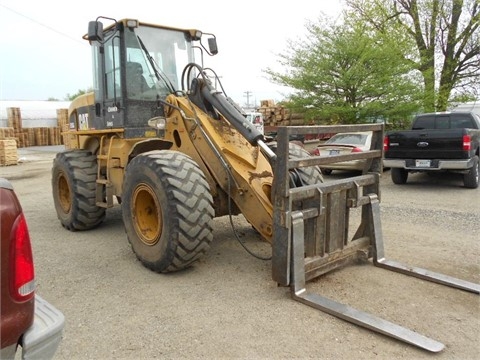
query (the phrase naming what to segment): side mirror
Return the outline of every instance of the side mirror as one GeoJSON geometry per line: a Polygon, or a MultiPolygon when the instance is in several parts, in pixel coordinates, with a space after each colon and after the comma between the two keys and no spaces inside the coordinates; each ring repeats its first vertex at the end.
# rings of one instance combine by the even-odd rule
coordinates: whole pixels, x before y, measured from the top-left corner
{"type": "Polygon", "coordinates": [[[212,38],[208,38],[208,42],[209,50],[212,55],[216,55],[218,53],[218,49],[216,39],[215,37],[210,37],[212,38]]]}
{"type": "Polygon", "coordinates": [[[99,42],[103,41],[103,25],[104,24],[99,21],[90,21],[88,27],[88,32],[87,36],[89,41],[99,41],[99,42]]]}

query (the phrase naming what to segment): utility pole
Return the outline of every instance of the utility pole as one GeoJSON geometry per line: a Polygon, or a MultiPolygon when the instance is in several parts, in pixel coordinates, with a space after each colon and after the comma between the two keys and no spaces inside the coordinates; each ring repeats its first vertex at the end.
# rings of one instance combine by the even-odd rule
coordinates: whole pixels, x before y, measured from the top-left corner
{"type": "Polygon", "coordinates": [[[252,93],[251,91],[245,91],[244,93],[244,97],[248,98],[247,99],[246,105],[248,109],[250,106],[250,97],[252,93]]]}

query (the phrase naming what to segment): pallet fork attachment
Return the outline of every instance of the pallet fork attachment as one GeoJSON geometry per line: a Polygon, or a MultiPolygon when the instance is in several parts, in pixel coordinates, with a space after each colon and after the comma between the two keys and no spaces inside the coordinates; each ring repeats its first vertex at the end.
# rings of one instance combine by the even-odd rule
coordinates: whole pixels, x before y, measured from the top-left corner
{"type": "Polygon", "coordinates": [[[385,258],[380,217],[379,180],[382,164],[383,125],[367,125],[288,127],[279,127],[276,172],[277,181],[275,185],[274,230],[272,269],[273,278],[279,285],[290,286],[292,298],[334,316],[368,329],[432,352],[438,352],[444,349],[444,344],[401,326],[335,301],[307,291],[306,286],[307,281],[340,267],[365,258],[372,258],[374,265],[383,268],[474,293],[480,295],[480,285],[423,269],[404,265],[385,258]],[[291,135],[321,133],[334,133],[347,131],[373,131],[372,147],[370,151],[353,155],[341,155],[325,158],[317,157],[292,160],[288,158],[288,140],[291,135]],[[294,188],[289,187],[289,170],[299,167],[317,165],[348,160],[366,158],[364,175],[294,188]],[[361,221],[352,239],[348,237],[350,209],[361,207],[361,221]]]}

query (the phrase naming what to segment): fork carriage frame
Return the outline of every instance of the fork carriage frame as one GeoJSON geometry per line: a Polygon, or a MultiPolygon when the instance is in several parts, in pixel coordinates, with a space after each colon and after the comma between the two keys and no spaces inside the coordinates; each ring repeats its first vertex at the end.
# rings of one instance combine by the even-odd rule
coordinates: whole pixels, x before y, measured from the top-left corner
{"type": "Polygon", "coordinates": [[[372,259],[374,265],[405,274],[478,294],[480,293],[480,285],[423,269],[404,265],[385,258],[380,217],[380,190],[379,181],[382,170],[383,124],[366,124],[362,125],[320,126],[301,126],[279,127],[277,135],[278,145],[275,167],[274,200],[274,228],[272,248],[272,277],[279,285],[290,286],[293,299],[358,325],[433,352],[438,352],[445,348],[443,344],[403,327],[316,294],[309,293],[306,288],[307,282],[321,275],[359,260],[372,259]],[[319,156],[290,160],[288,153],[288,139],[295,135],[347,132],[353,131],[373,131],[371,150],[365,152],[323,157],[319,156]],[[289,170],[307,166],[321,166],[330,163],[366,159],[363,175],[295,188],[289,187],[289,170]],[[360,224],[351,238],[349,238],[350,209],[362,207],[360,224]]]}

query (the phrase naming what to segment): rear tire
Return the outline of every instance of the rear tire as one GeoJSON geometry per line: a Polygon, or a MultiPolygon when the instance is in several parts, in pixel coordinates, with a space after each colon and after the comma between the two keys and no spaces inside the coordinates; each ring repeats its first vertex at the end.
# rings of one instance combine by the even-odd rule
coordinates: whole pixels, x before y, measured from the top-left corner
{"type": "Polygon", "coordinates": [[[212,227],[212,221],[214,216],[213,201],[208,184],[202,171],[191,158],[177,151],[163,150],[138,155],[130,162],[126,170],[122,200],[122,215],[128,239],[136,256],[144,266],[156,272],[174,272],[188,267],[206,253],[213,238],[212,227]]]}
{"type": "Polygon", "coordinates": [[[473,165],[471,169],[470,169],[468,173],[464,174],[464,186],[467,188],[478,188],[479,184],[479,175],[480,169],[479,158],[478,156],[474,156],[473,161],[473,165]]]}
{"type": "Polygon", "coordinates": [[[405,184],[407,181],[408,175],[408,171],[402,168],[392,168],[391,171],[391,178],[393,182],[393,183],[401,185],[401,184],[405,184]]]}
{"type": "Polygon", "coordinates": [[[62,152],[57,154],[53,162],[52,173],[52,189],[54,204],[58,217],[63,227],[71,231],[82,230],[87,230],[95,227],[101,223],[105,217],[105,209],[96,205],[96,188],[97,166],[96,156],[85,150],[75,150],[62,152]]]}

